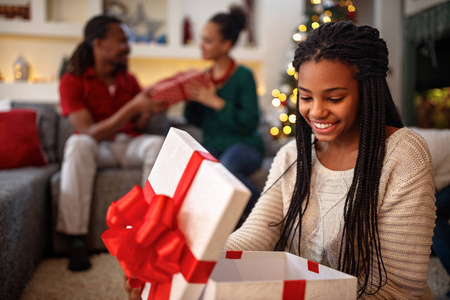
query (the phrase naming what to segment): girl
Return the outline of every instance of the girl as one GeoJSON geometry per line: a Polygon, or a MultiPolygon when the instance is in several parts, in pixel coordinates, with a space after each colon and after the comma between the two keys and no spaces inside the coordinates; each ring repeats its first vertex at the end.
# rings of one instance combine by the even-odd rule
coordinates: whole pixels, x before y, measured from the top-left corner
{"type": "Polygon", "coordinates": [[[276,249],[289,252],[358,277],[358,296],[362,298],[408,299],[432,297],[427,282],[430,249],[435,217],[435,205],[432,164],[427,145],[421,137],[403,126],[394,106],[385,78],[388,67],[388,51],[377,30],[368,26],[356,26],[350,22],[325,23],[309,34],[307,40],[298,44],[293,64],[298,74],[298,90],[296,140],[281,149],[273,162],[267,185],[267,192],[261,196],[250,216],[240,229],[231,235],[225,247],[228,250],[248,250],[259,251],[276,249]]]}

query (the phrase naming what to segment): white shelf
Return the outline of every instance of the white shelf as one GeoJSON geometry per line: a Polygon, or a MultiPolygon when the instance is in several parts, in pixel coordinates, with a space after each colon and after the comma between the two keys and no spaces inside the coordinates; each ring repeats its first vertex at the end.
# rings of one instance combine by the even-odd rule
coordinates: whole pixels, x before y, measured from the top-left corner
{"type": "MultiPolygon", "coordinates": [[[[201,59],[201,53],[199,47],[195,45],[191,46],[176,46],[178,45],[170,46],[166,45],[144,44],[131,44],[131,58],[156,58],[179,59],[201,59]]],[[[244,61],[261,61],[263,57],[262,51],[258,48],[254,48],[250,49],[237,47],[231,51],[232,55],[244,61]]]]}
{"type": "Polygon", "coordinates": [[[14,101],[19,102],[33,102],[42,103],[59,104],[59,82],[43,83],[13,82],[15,83],[0,83],[0,98],[9,98],[14,101]]]}
{"type": "Polygon", "coordinates": [[[0,20],[0,34],[11,35],[35,36],[48,37],[73,38],[81,38],[81,35],[83,27],[81,24],[57,23],[52,23],[48,22],[46,23],[26,21],[27,20],[14,20],[8,21],[4,20],[0,20]]]}

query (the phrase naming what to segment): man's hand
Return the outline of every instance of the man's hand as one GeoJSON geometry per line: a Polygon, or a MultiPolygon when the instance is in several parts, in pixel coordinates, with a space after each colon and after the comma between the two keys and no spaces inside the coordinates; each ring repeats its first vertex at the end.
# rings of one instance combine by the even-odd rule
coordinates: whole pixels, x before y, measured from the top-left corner
{"type": "Polygon", "coordinates": [[[144,91],[143,91],[138,94],[130,101],[132,105],[136,112],[137,113],[148,113],[152,115],[158,114],[164,111],[168,108],[166,103],[161,101],[154,101],[149,97],[148,92],[144,91]]]}

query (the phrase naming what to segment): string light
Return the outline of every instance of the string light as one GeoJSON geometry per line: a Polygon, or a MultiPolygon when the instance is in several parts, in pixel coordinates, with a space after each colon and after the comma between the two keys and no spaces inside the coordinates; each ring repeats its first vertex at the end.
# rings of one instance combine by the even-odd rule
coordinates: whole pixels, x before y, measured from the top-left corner
{"type": "Polygon", "coordinates": [[[292,103],[295,104],[297,103],[297,100],[296,95],[292,94],[289,98],[292,103]]]}
{"type": "Polygon", "coordinates": [[[281,122],[286,122],[288,119],[288,115],[285,113],[281,113],[283,114],[280,114],[279,118],[281,122]]]}
{"type": "Polygon", "coordinates": [[[281,103],[280,99],[276,98],[275,97],[272,101],[272,105],[275,107],[279,107],[281,103]]]}
{"type": "Polygon", "coordinates": [[[296,121],[296,115],[294,114],[290,114],[288,119],[290,123],[295,123],[296,121]]]}
{"type": "Polygon", "coordinates": [[[279,96],[280,92],[278,89],[273,89],[272,92],[272,96],[275,98],[279,96]]]}
{"type": "Polygon", "coordinates": [[[287,73],[288,75],[293,76],[294,76],[295,72],[295,68],[293,66],[291,62],[288,66],[287,73]]]}
{"type": "Polygon", "coordinates": [[[326,15],[323,19],[323,22],[326,23],[331,22],[331,18],[327,16],[326,15]]]}
{"type": "Polygon", "coordinates": [[[306,25],[303,24],[298,27],[299,31],[304,32],[308,31],[307,30],[307,29],[306,25]]]}
{"type": "Polygon", "coordinates": [[[277,136],[279,133],[279,129],[276,127],[272,127],[270,130],[270,134],[273,136],[277,136]]]}
{"type": "Polygon", "coordinates": [[[348,7],[348,11],[353,12],[355,11],[355,7],[353,5],[349,5],[348,7]]]}
{"type": "Polygon", "coordinates": [[[292,132],[292,128],[289,126],[284,126],[283,129],[283,133],[287,135],[288,135],[292,132]]]}
{"type": "Polygon", "coordinates": [[[311,0],[311,3],[314,4],[320,4],[321,2],[321,0],[311,0]]]}
{"type": "Polygon", "coordinates": [[[301,41],[302,38],[300,33],[295,33],[293,36],[293,40],[297,42],[301,41]]]}
{"type": "Polygon", "coordinates": [[[313,22],[311,26],[314,30],[315,29],[319,27],[321,25],[317,22],[313,22]]]}

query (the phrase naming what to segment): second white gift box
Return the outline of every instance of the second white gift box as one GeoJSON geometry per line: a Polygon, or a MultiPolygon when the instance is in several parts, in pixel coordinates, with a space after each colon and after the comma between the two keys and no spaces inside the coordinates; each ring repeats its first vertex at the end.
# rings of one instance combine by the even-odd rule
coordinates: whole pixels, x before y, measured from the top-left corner
{"type": "Polygon", "coordinates": [[[211,275],[203,294],[203,300],[245,299],[250,300],[286,300],[329,299],[352,300],[357,298],[357,278],[344,273],[297,256],[286,252],[264,251],[259,252],[247,251],[223,251],[211,275]]]}

